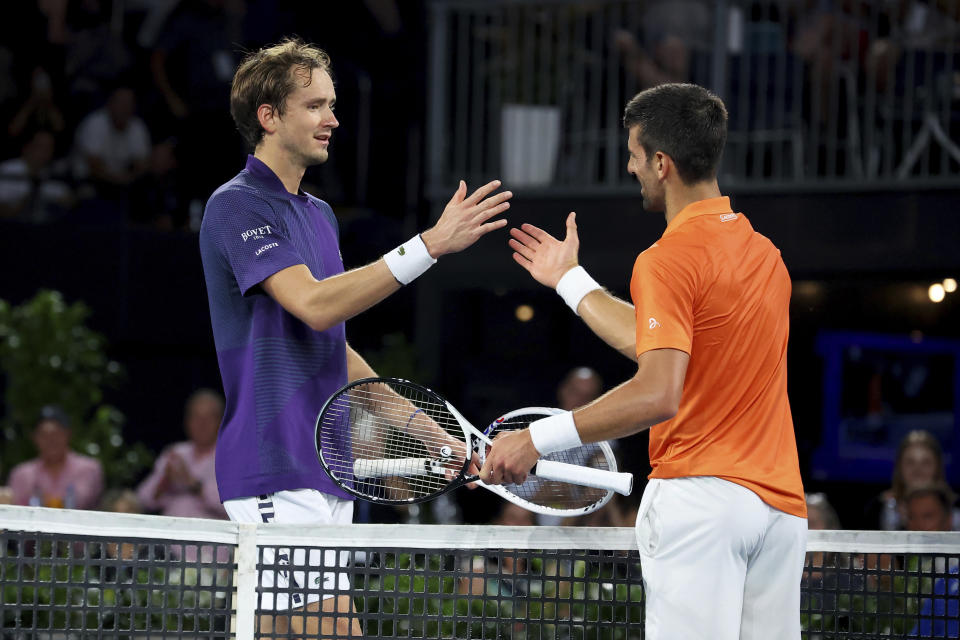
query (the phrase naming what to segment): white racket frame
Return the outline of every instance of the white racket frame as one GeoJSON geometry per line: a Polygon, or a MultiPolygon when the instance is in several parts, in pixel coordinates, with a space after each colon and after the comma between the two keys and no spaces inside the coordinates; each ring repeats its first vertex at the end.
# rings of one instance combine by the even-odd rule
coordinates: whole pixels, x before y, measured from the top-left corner
{"type": "MultiPolygon", "coordinates": [[[[534,469],[533,474],[544,479],[566,482],[572,484],[614,491],[623,495],[631,495],[634,477],[629,473],[588,468],[578,465],[540,459],[534,469]]],[[[463,430],[466,441],[472,436],[491,446],[493,442],[490,438],[467,421],[449,402],[445,401],[448,409],[458,421],[463,430]]],[[[530,407],[516,410],[504,415],[502,419],[539,410],[546,416],[562,412],[562,410],[542,407],[530,407]]],[[[611,452],[610,458],[614,459],[611,452]]]]}
{"type": "MultiPolygon", "coordinates": [[[[488,484],[480,480],[476,481],[479,485],[508,501],[536,513],[558,516],[579,516],[594,512],[608,503],[615,492],[628,496],[632,490],[633,480],[632,474],[617,471],[616,460],[610,446],[606,441],[595,443],[600,448],[610,464],[610,470],[594,469],[577,465],[546,460],[539,460],[533,473],[540,478],[606,490],[606,494],[595,502],[585,507],[561,509],[533,503],[511,492],[502,485],[488,484]]],[[[446,402],[447,408],[460,424],[467,442],[473,437],[488,445],[492,444],[491,439],[466,420],[450,403],[446,402]]],[[[541,414],[545,417],[562,413],[561,409],[546,407],[528,407],[514,410],[502,416],[497,420],[506,420],[518,415],[541,414]]]]}

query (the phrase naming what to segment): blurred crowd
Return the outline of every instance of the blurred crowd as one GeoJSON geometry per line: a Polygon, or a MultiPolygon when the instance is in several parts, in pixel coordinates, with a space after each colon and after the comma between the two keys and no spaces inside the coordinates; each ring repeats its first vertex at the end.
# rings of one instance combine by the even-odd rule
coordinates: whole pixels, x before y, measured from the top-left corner
{"type": "MultiPolygon", "coordinates": [[[[355,43],[374,33],[388,46],[401,46],[408,35],[401,20],[405,12],[418,14],[392,0],[365,0],[333,9],[289,0],[28,0],[9,4],[0,31],[0,114],[7,130],[0,140],[0,217],[36,223],[61,221],[144,227],[160,230],[197,230],[209,193],[242,168],[244,149],[229,112],[229,91],[233,72],[245,52],[293,33],[309,38],[323,31],[322,43],[335,57],[335,69],[345,75],[342,87],[351,109],[357,109],[355,76],[368,78],[376,53],[355,43]],[[350,30],[329,29],[331,22],[350,22],[350,30]],[[317,20],[324,11],[331,20],[317,20]]],[[[351,162],[348,142],[359,134],[350,126],[341,134],[337,159],[322,178],[336,183],[329,189],[350,202],[354,194],[338,180],[352,180],[336,167],[351,162]]],[[[375,98],[395,92],[393,63],[386,59],[377,68],[383,78],[374,91],[375,98]]],[[[388,175],[384,181],[392,187],[396,182],[388,175]]],[[[382,161],[369,158],[372,167],[382,161]]]]}
{"type": "MultiPolygon", "coordinates": [[[[283,19],[308,25],[310,16],[294,3],[253,0],[34,0],[11,3],[0,31],[0,111],[7,128],[0,144],[0,217],[42,223],[68,218],[77,222],[140,225],[158,229],[197,229],[208,193],[237,170],[243,150],[227,110],[231,74],[244,50],[281,36],[287,27],[283,19]]],[[[830,0],[794,0],[785,2],[730,3],[729,48],[735,55],[768,56],[784,51],[805,64],[804,83],[823,84],[804,109],[811,125],[835,120],[836,84],[844,81],[843,65],[870,72],[853,81],[856,90],[896,91],[905,81],[904,52],[954,43],[960,23],[960,3],[955,0],[885,0],[879,3],[830,0]]],[[[641,31],[614,30],[611,46],[641,89],[670,81],[706,80],[693,70],[712,49],[715,29],[712,4],[703,0],[644,0],[641,31]]],[[[378,25],[375,32],[386,44],[399,44],[401,8],[394,0],[365,0],[358,11],[378,25]]],[[[380,58],[376,87],[391,96],[410,89],[395,73],[401,63],[380,58]]],[[[737,111],[755,115],[756,106],[736,102],[738,64],[729,63],[731,126],[736,129],[737,111]]],[[[342,89],[350,91],[349,75],[367,76],[352,60],[376,55],[369,51],[337,58],[337,67],[346,71],[342,89]]],[[[950,62],[942,56],[917,61],[936,69],[950,62]]],[[[322,44],[336,46],[340,35],[330,31],[322,44]]],[[[366,189],[366,177],[357,180],[357,190],[366,189]]],[[[765,124],[746,115],[752,128],[765,124]]],[[[371,156],[371,167],[381,161],[371,156]]]]}
{"type": "Polygon", "coordinates": [[[37,453],[36,457],[14,466],[7,477],[7,486],[0,487],[0,501],[20,505],[130,513],[156,513],[167,516],[223,519],[227,517],[219,498],[214,467],[216,440],[224,409],[224,400],[218,392],[200,388],[185,401],[183,425],[187,439],[171,443],[159,456],[150,472],[137,487],[105,487],[103,467],[98,459],[77,452],[71,448],[71,423],[69,417],[54,404],[42,409],[32,432],[32,439],[37,453]]]}
{"type": "Polygon", "coordinates": [[[222,176],[208,168],[212,150],[219,155],[242,152],[226,108],[238,44],[243,43],[244,2],[224,0],[182,0],[126,2],[103,0],[41,0],[10,5],[0,49],[1,109],[7,128],[0,151],[6,160],[0,166],[0,216],[34,222],[56,221],[67,216],[78,222],[144,225],[160,229],[189,228],[191,211],[199,216],[205,196],[222,176]]]}

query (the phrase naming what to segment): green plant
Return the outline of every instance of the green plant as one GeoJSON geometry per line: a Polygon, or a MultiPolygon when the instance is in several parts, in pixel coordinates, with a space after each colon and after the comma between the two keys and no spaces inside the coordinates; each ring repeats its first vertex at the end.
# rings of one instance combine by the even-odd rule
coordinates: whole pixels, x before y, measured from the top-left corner
{"type": "Polygon", "coordinates": [[[104,402],[104,390],[117,387],[123,376],[121,365],[106,356],[106,338],[85,326],[92,311],[82,302],[67,304],[59,292],[42,289],[31,299],[16,307],[0,299],[0,369],[6,382],[4,400],[6,411],[2,424],[0,463],[5,471],[34,455],[30,434],[40,410],[46,404],[58,404],[72,420],[72,448],[97,458],[103,463],[107,486],[129,486],[151,462],[151,454],[141,443],[131,445],[125,442],[122,429],[125,417],[118,409],[104,402]]]}

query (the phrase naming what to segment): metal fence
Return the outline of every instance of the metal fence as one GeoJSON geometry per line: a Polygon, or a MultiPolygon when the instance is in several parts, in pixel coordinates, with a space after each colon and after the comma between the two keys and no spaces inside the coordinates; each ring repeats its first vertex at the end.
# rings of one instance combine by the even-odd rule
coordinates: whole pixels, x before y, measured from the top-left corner
{"type": "Polygon", "coordinates": [[[620,123],[625,102],[641,89],[667,81],[691,81],[709,87],[724,99],[730,115],[729,136],[721,172],[723,188],[746,190],[812,188],[855,190],[910,186],[956,186],[960,173],[960,0],[850,2],[657,0],[512,0],[438,0],[431,4],[429,67],[429,188],[445,192],[460,177],[473,183],[498,176],[514,187],[585,193],[633,183],[626,171],[626,137],[620,123]]]}

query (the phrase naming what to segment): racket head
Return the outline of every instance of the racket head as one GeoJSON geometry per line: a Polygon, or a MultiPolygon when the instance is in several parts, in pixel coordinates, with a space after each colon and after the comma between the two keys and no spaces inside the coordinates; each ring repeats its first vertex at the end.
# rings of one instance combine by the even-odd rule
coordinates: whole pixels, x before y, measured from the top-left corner
{"type": "Polygon", "coordinates": [[[448,409],[445,399],[426,387],[403,379],[378,377],[354,380],[337,391],[326,401],[317,418],[315,439],[319,461],[327,474],[340,488],[357,497],[382,504],[410,504],[426,501],[461,484],[470,461],[467,452],[472,450],[472,442],[448,409]]]}
{"type": "MultiPolygon", "coordinates": [[[[585,515],[597,510],[609,502],[615,492],[610,490],[581,486],[559,481],[548,480],[530,474],[524,484],[482,485],[504,498],[534,512],[559,516],[574,516],[585,515]]],[[[609,443],[602,441],[547,454],[542,459],[615,472],[619,469],[609,443]]],[[[499,433],[526,429],[532,422],[548,416],[563,413],[561,409],[546,407],[526,407],[508,412],[491,423],[484,432],[493,440],[499,433]]],[[[488,448],[482,446],[476,450],[482,461],[488,448]]]]}

